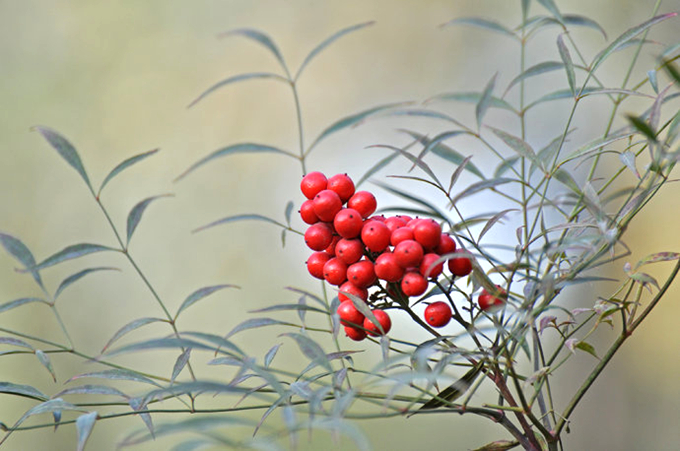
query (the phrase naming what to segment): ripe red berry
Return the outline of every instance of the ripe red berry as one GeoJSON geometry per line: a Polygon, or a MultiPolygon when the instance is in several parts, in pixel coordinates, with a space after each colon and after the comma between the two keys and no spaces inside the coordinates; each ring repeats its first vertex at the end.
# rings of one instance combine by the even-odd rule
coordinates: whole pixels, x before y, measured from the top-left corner
{"type": "Polygon", "coordinates": [[[418,272],[412,271],[408,271],[404,276],[401,282],[401,288],[403,292],[406,296],[419,296],[424,294],[427,289],[428,283],[427,279],[418,272]]]}
{"type": "Polygon", "coordinates": [[[325,264],[323,268],[323,272],[324,278],[327,282],[333,285],[340,285],[347,280],[347,265],[338,259],[336,258],[330,258],[325,264]]]}
{"type": "Polygon", "coordinates": [[[362,260],[347,267],[347,277],[350,282],[361,288],[366,288],[373,284],[376,281],[376,277],[373,263],[367,260],[362,260]]]}
{"type": "Polygon", "coordinates": [[[413,240],[414,236],[411,228],[405,226],[397,229],[392,232],[390,238],[390,242],[392,246],[397,246],[401,242],[407,240],[413,240]]]}
{"type": "Polygon", "coordinates": [[[442,232],[439,245],[436,247],[435,252],[440,255],[442,255],[455,252],[456,248],[456,244],[452,237],[448,234],[442,232]]]}
{"type": "Polygon", "coordinates": [[[415,240],[423,246],[423,248],[430,249],[436,248],[440,242],[441,236],[441,226],[435,221],[431,219],[422,219],[416,223],[413,229],[415,240]]]}
{"type": "Polygon", "coordinates": [[[320,220],[314,212],[313,201],[311,200],[306,200],[301,206],[299,212],[301,217],[304,222],[311,225],[316,223],[320,220]]]}
{"type": "Polygon", "coordinates": [[[337,312],[343,325],[356,327],[357,326],[363,326],[363,322],[365,317],[355,306],[351,300],[348,300],[341,303],[338,307],[337,312]]]}
{"type": "Polygon", "coordinates": [[[435,262],[441,257],[437,254],[433,253],[429,253],[424,255],[419,268],[420,274],[424,276],[430,278],[436,278],[442,273],[443,269],[443,260],[435,264],[435,262]]]}
{"type": "Polygon", "coordinates": [[[385,224],[388,228],[390,231],[390,233],[392,233],[397,229],[401,227],[405,227],[406,223],[401,217],[397,216],[393,216],[385,219],[385,224]]]}
{"type": "Polygon", "coordinates": [[[322,223],[317,223],[310,226],[306,231],[304,235],[305,242],[310,249],[317,251],[325,250],[331,243],[333,238],[333,230],[328,224],[322,223]]]}
{"type": "Polygon", "coordinates": [[[346,174],[338,174],[329,178],[327,182],[327,189],[334,191],[338,194],[343,203],[347,202],[352,196],[355,192],[355,187],[353,182],[351,178],[346,174]]]}
{"type": "Polygon", "coordinates": [[[448,260],[448,267],[452,274],[459,277],[463,277],[471,273],[473,267],[471,259],[472,257],[456,257],[448,260]]]}
{"type": "Polygon", "coordinates": [[[374,252],[381,252],[389,246],[390,240],[390,232],[386,225],[382,222],[374,220],[371,220],[364,223],[361,232],[361,238],[366,248],[374,252]]]}
{"type": "Polygon", "coordinates": [[[418,267],[424,255],[423,247],[417,242],[413,240],[403,240],[394,249],[394,254],[399,265],[403,268],[418,267]]]}
{"type": "Polygon", "coordinates": [[[497,290],[491,295],[486,289],[483,289],[478,298],[478,304],[481,310],[486,311],[492,311],[499,308],[505,304],[505,299],[507,295],[504,289],[497,285],[497,290]]]}
{"type": "Polygon", "coordinates": [[[339,291],[338,298],[340,302],[351,300],[346,294],[349,294],[357,297],[365,301],[368,299],[368,290],[365,288],[360,288],[355,285],[350,281],[346,281],[339,287],[339,291]]]}
{"type": "Polygon", "coordinates": [[[377,257],[374,264],[374,270],[377,277],[388,282],[397,282],[404,276],[404,268],[400,266],[395,255],[390,252],[384,252],[377,257]]]}
{"type": "Polygon", "coordinates": [[[442,327],[448,324],[452,316],[451,309],[447,303],[440,301],[431,304],[426,307],[425,312],[425,320],[430,326],[435,327],[442,327]]]}
{"type": "Polygon", "coordinates": [[[343,208],[335,216],[333,222],[336,231],[341,237],[349,239],[357,237],[360,233],[363,225],[363,219],[360,214],[360,213],[353,209],[349,208],[343,208]]]}
{"type": "Polygon", "coordinates": [[[344,329],[346,336],[355,341],[361,341],[366,338],[367,334],[365,330],[353,327],[347,326],[345,326],[344,329]]]}
{"type": "Polygon", "coordinates": [[[412,219],[413,218],[407,215],[398,215],[407,225],[412,219]]]}
{"type": "Polygon", "coordinates": [[[342,238],[337,242],[335,249],[335,253],[338,258],[348,265],[358,262],[363,257],[364,248],[360,239],[348,239],[342,238]]]}
{"type": "Polygon", "coordinates": [[[372,312],[382,329],[382,333],[377,325],[375,325],[367,316],[364,320],[363,325],[369,335],[374,336],[382,335],[388,333],[391,328],[391,321],[389,315],[385,311],[378,309],[372,310],[372,312]]]}
{"type": "Polygon", "coordinates": [[[309,273],[315,278],[323,280],[324,276],[323,269],[325,264],[331,257],[330,255],[324,252],[313,252],[307,260],[306,263],[309,273]]]}
{"type": "Polygon", "coordinates": [[[342,208],[342,202],[337,194],[333,191],[325,189],[319,192],[313,199],[314,211],[317,216],[321,221],[328,222],[332,222],[335,216],[342,208]]]}
{"type": "Polygon", "coordinates": [[[327,185],[327,180],[324,174],[320,172],[314,171],[316,172],[311,172],[303,177],[300,187],[302,192],[308,199],[312,199],[321,191],[326,189],[327,185]]]}
{"type": "Polygon", "coordinates": [[[360,213],[363,218],[367,218],[376,210],[377,206],[377,202],[374,196],[370,192],[364,191],[358,191],[347,201],[347,206],[356,210],[360,213]]]}
{"type": "Polygon", "coordinates": [[[332,238],[331,244],[325,249],[325,252],[332,256],[336,256],[336,246],[337,244],[341,238],[339,236],[335,235],[332,238]]]}

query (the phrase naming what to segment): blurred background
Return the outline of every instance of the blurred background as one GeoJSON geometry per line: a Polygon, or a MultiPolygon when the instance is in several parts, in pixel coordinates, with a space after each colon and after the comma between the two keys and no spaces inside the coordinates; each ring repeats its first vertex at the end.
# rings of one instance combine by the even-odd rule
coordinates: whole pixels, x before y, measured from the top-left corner
{"type": "MultiPolygon", "coordinates": [[[[338,1],[286,0],[229,0],[116,2],[0,0],[0,117],[0,231],[23,239],[39,261],[68,245],[83,242],[117,245],[109,226],[81,180],[31,127],[40,124],[59,131],[76,146],[95,187],[120,160],[159,147],[161,152],[111,181],[101,199],[122,231],[128,211],[141,199],[166,192],[175,195],[150,205],[132,241],[130,252],[173,312],[187,295],[201,286],[229,283],[243,287],[218,293],[183,313],[179,328],[224,334],[249,316],[246,311],[298,299],[283,288],[289,285],[319,291],[303,266],[307,252],[298,236],[289,234],[286,247],[282,249],[279,230],[263,223],[235,223],[191,235],[191,230],[224,216],[254,212],[282,220],[287,201],[302,202],[297,188],[301,169],[294,160],[270,155],[238,155],[213,162],[175,184],[171,181],[198,159],[223,146],[244,141],[269,144],[297,152],[298,137],[292,96],[287,86],[268,80],[247,81],[221,90],[189,109],[187,105],[216,81],[245,72],[280,71],[275,59],[263,48],[242,38],[217,39],[218,33],[243,26],[263,30],[275,40],[291,68],[295,69],[316,44],[345,26],[372,20],[377,24],[342,39],[316,58],[298,82],[307,143],[339,117],[382,104],[407,100],[421,101],[441,92],[480,90],[497,71],[499,93],[519,71],[519,45],[499,35],[464,26],[441,29],[437,25],[459,16],[487,16],[513,27],[520,21],[520,1],[358,0],[338,1]]],[[[574,413],[565,449],[670,450],[680,447],[680,403],[677,315],[679,283],[621,351],[574,413]]],[[[84,352],[95,356],[118,328],[135,318],[162,314],[123,256],[98,254],[44,270],[43,275],[49,288],[86,266],[118,266],[122,271],[93,274],[64,292],[57,305],[76,345],[84,352]]],[[[471,416],[432,415],[357,422],[375,449],[470,449],[506,436],[497,426],[471,416]]],[[[345,171],[357,179],[388,151],[364,148],[373,144],[406,144],[395,128],[403,125],[428,133],[437,131],[429,121],[376,120],[326,139],[311,155],[308,168],[332,174],[345,171]]],[[[631,261],[653,252],[680,250],[677,229],[680,190],[670,185],[630,227],[627,242],[633,252],[631,261]]],[[[558,2],[563,13],[577,13],[597,20],[612,38],[651,16],[654,0],[566,0],[558,2]]],[[[0,380],[33,385],[50,394],[60,391],[66,378],[96,367],[69,356],[53,356],[57,384],[32,355],[4,356],[0,362],[0,380]]],[[[0,314],[0,327],[64,342],[59,327],[45,305],[34,304],[0,314]]],[[[68,426],[14,434],[3,447],[12,450],[75,449],[75,429],[68,426]]],[[[539,148],[560,132],[569,109],[565,101],[528,116],[528,140],[539,148]]],[[[16,261],[0,251],[0,303],[40,294],[29,277],[14,272],[16,261]]],[[[125,432],[143,425],[137,418],[97,422],[87,449],[112,449],[125,432]]],[[[584,352],[573,359],[554,385],[563,405],[595,361],[584,352]]],[[[581,109],[575,125],[588,137],[601,133],[608,104],[594,101],[581,109]]],[[[528,62],[558,60],[555,27],[528,44],[528,62]]],[[[127,356],[120,361],[170,375],[176,354],[162,353],[127,356]]],[[[235,340],[259,357],[278,341],[277,332],[246,332],[235,340]]],[[[0,421],[12,425],[35,402],[1,394],[0,421]]],[[[573,36],[589,61],[607,42],[595,30],[574,28],[573,36]]],[[[598,72],[605,85],[619,86],[630,54],[616,56],[598,72]]],[[[566,86],[562,71],[532,79],[527,96],[566,86]]],[[[649,38],[669,45],[680,39],[677,19],[654,28],[649,38]]],[[[664,47],[650,43],[631,80],[641,80],[664,47]]],[[[355,449],[348,439],[334,444],[320,432],[305,449],[355,449]]],[[[445,104],[442,110],[473,125],[474,105],[445,104]]],[[[496,110],[488,114],[492,123],[510,130],[518,125],[496,110]]],[[[125,342],[168,333],[154,324],[125,342]]],[[[596,300],[585,291],[570,307],[591,306],[596,300]]],[[[680,0],[663,1],[659,12],[680,11],[680,0]]],[[[480,151],[473,160],[488,172],[493,166],[480,151]]],[[[514,241],[514,229],[497,232],[493,239],[514,241]]],[[[161,441],[138,449],[168,449],[173,442],[161,441]]],[[[408,169],[397,163],[376,178],[408,169]]],[[[534,1],[531,15],[546,12],[534,1]]],[[[204,357],[196,357],[196,366],[203,370],[204,357]]],[[[49,419],[45,416],[26,423],[37,424],[49,419]]],[[[599,338],[614,338],[603,328],[599,338]]],[[[291,359],[298,354],[289,342],[291,359]]],[[[516,101],[516,88],[507,98],[516,101]]]]}

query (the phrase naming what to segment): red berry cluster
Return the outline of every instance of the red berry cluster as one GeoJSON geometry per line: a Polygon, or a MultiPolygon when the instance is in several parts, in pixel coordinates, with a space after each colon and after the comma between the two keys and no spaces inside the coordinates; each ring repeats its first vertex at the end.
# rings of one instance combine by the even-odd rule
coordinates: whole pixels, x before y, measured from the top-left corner
{"type": "MultiPolygon", "coordinates": [[[[307,199],[302,205],[299,212],[303,221],[310,225],[304,235],[305,243],[314,251],[306,263],[310,275],[339,287],[341,303],[337,311],[347,335],[355,341],[363,340],[367,334],[374,336],[389,332],[392,323],[387,313],[377,308],[371,311],[381,326],[376,326],[358,310],[348,294],[367,302],[369,298],[368,288],[378,286],[385,295],[396,300],[424,294],[427,290],[430,279],[435,279],[443,272],[444,262],[439,260],[442,255],[456,252],[456,243],[450,235],[442,232],[440,224],[431,219],[415,219],[405,215],[389,216],[371,216],[377,208],[376,198],[369,191],[356,191],[352,180],[347,174],[338,174],[328,178],[320,172],[311,172],[302,178],[301,190],[307,199]],[[384,291],[380,281],[388,283],[384,291]]],[[[426,308],[425,321],[433,327],[442,327],[448,323],[452,315],[449,305],[443,302],[435,302],[426,308]]],[[[467,257],[454,257],[446,262],[453,276],[467,276],[472,270],[472,260],[467,257]]]]}

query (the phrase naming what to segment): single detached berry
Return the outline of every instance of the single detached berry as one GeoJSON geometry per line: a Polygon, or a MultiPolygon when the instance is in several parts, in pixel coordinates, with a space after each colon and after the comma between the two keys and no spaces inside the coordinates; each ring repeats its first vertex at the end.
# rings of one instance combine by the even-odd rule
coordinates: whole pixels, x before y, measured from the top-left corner
{"type": "Polygon", "coordinates": [[[472,271],[473,266],[472,263],[471,258],[465,257],[458,257],[449,259],[447,264],[449,269],[454,276],[463,277],[469,275],[472,271]]]}
{"type": "Polygon", "coordinates": [[[388,282],[397,282],[404,276],[404,268],[399,263],[395,254],[388,252],[384,252],[377,257],[374,264],[374,269],[375,273],[378,278],[388,282]]]}
{"type": "Polygon", "coordinates": [[[315,213],[320,220],[326,222],[332,222],[335,216],[342,208],[342,202],[337,194],[333,191],[325,189],[317,193],[313,200],[314,210],[315,213]]]}
{"type": "Polygon", "coordinates": [[[443,260],[435,264],[436,261],[440,259],[439,255],[435,253],[429,253],[424,255],[419,267],[420,274],[428,278],[436,278],[442,273],[443,269],[443,260]]]}
{"type": "Polygon", "coordinates": [[[351,239],[357,237],[361,232],[363,225],[363,219],[359,212],[351,208],[343,208],[335,216],[333,220],[334,227],[337,233],[343,238],[351,239]]]}
{"type": "Polygon", "coordinates": [[[322,223],[317,223],[310,226],[305,232],[304,237],[305,242],[310,249],[317,251],[325,250],[333,242],[333,229],[328,224],[322,223]]]}
{"type": "Polygon", "coordinates": [[[406,240],[400,242],[394,249],[394,254],[399,265],[403,268],[418,267],[424,255],[423,246],[414,240],[406,240]]]}
{"type": "Polygon", "coordinates": [[[360,212],[360,213],[363,218],[368,218],[376,210],[377,206],[377,202],[374,196],[370,192],[364,191],[358,191],[347,201],[347,206],[360,212]]]}
{"type": "Polygon", "coordinates": [[[323,268],[323,275],[325,280],[330,284],[339,286],[347,280],[347,265],[337,258],[330,258],[325,264],[323,268]]]}
{"type": "Polygon", "coordinates": [[[426,278],[418,272],[408,270],[401,281],[401,288],[403,293],[407,296],[419,296],[425,293],[428,286],[428,282],[426,278]]]}
{"type": "Polygon", "coordinates": [[[335,249],[335,255],[341,260],[348,265],[358,262],[362,257],[364,253],[364,246],[360,239],[348,239],[342,238],[337,242],[335,249]]]}
{"type": "Polygon", "coordinates": [[[304,222],[311,225],[316,223],[320,220],[314,211],[314,206],[312,200],[308,200],[303,202],[300,208],[299,212],[301,217],[304,222]]]}
{"type": "Polygon", "coordinates": [[[415,240],[419,243],[426,249],[434,249],[439,245],[441,238],[441,226],[435,221],[431,219],[422,219],[415,224],[413,228],[414,236],[415,240]]]}
{"type": "Polygon", "coordinates": [[[361,238],[366,248],[374,252],[381,252],[389,246],[390,240],[390,231],[384,223],[376,220],[370,220],[365,222],[361,231],[361,238]]]}
{"type": "Polygon", "coordinates": [[[447,325],[452,317],[452,313],[451,309],[447,303],[440,301],[430,304],[425,310],[425,320],[430,326],[435,327],[442,327],[447,325]]]}
{"type": "Polygon", "coordinates": [[[362,288],[358,287],[351,282],[346,280],[339,288],[338,298],[341,303],[348,300],[351,300],[346,294],[352,295],[365,301],[368,299],[368,291],[366,288],[362,288]]]}
{"type": "Polygon", "coordinates": [[[374,336],[383,335],[388,333],[391,328],[391,321],[389,316],[384,310],[377,309],[371,311],[380,325],[379,327],[375,324],[367,317],[364,320],[363,325],[369,335],[374,336]],[[382,327],[382,333],[380,329],[382,327]]]}
{"type": "Polygon", "coordinates": [[[362,260],[347,267],[347,279],[355,285],[361,288],[366,288],[373,284],[376,280],[376,277],[374,269],[374,264],[370,261],[366,260],[362,260]]]}
{"type": "Polygon", "coordinates": [[[362,326],[364,321],[365,316],[355,307],[351,300],[342,302],[338,307],[337,311],[341,324],[354,327],[358,326],[362,326]]]}
{"type": "Polygon", "coordinates": [[[313,199],[319,192],[327,188],[327,178],[323,173],[315,171],[316,172],[311,172],[304,176],[300,185],[302,193],[309,199],[313,199]]]}
{"type": "Polygon", "coordinates": [[[325,264],[330,260],[331,256],[325,252],[313,252],[307,260],[306,263],[309,273],[315,278],[323,280],[324,278],[324,274],[323,269],[325,264]]]}
{"type": "Polygon", "coordinates": [[[346,336],[355,341],[361,341],[365,339],[367,335],[366,331],[365,330],[354,327],[349,326],[345,326],[344,329],[346,336]]]}
{"type": "Polygon", "coordinates": [[[327,189],[331,190],[337,193],[341,199],[343,203],[347,202],[352,196],[355,192],[355,187],[353,182],[351,178],[346,174],[338,174],[329,178],[327,182],[327,189]]]}

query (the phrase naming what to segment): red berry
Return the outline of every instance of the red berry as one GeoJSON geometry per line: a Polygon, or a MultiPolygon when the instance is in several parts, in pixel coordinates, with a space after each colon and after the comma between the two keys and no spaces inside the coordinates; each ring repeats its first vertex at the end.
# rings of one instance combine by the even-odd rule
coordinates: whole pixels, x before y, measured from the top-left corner
{"type": "Polygon", "coordinates": [[[366,288],[362,288],[358,287],[351,282],[346,280],[339,288],[339,292],[338,297],[341,303],[342,302],[349,300],[352,300],[345,294],[350,294],[359,298],[365,301],[368,299],[368,291],[366,288]]]}
{"type": "Polygon", "coordinates": [[[418,267],[424,255],[423,247],[417,242],[413,240],[406,240],[399,243],[394,249],[394,254],[397,260],[397,263],[403,268],[418,267]]]}
{"type": "Polygon", "coordinates": [[[407,222],[407,227],[411,228],[413,230],[418,223],[421,219],[416,217],[408,221],[407,222]]]}
{"type": "Polygon", "coordinates": [[[366,288],[375,283],[376,277],[373,263],[367,260],[363,260],[349,266],[347,269],[347,276],[348,280],[358,287],[362,288],[366,288]]]}
{"type": "Polygon", "coordinates": [[[456,244],[452,237],[448,234],[442,232],[440,239],[440,244],[436,247],[435,252],[440,255],[442,255],[455,252],[456,248],[456,244]]]}
{"type": "Polygon", "coordinates": [[[335,235],[332,238],[331,244],[325,249],[325,252],[332,256],[336,256],[336,246],[340,239],[341,239],[339,236],[335,235]]]}
{"type": "Polygon", "coordinates": [[[324,278],[323,268],[325,264],[331,257],[330,255],[324,252],[313,252],[307,260],[306,263],[309,273],[315,278],[323,280],[324,278]]]}
{"type": "Polygon", "coordinates": [[[382,335],[388,333],[391,328],[391,322],[390,318],[386,312],[382,310],[377,309],[371,311],[382,328],[382,333],[377,325],[375,325],[367,316],[364,320],[363,325],[369,335],[374,336],[382,335]]]}
{"type": "Polygon", "coordinates": [[[337,194],[333,191],[325,189],[319,192],[313,199],[314,211],[317,216],[321,221],[328,222],[332,222],[335,216],[342,208],[342,202],[337,194]]]}
{"type": "Polygon", "coordinates": [[[390,242],[390,232],[386,225],[382,222],[374,220],[365,222],[361,231],[361,238],[366,248],[374,252],[381,252],[387,248],[390,242]]]}
{"type": "Polygon", "coordinates": [[[301,217],[304,222],[310,225],[316,223],[320,220],[314,212],[313,205],[313,200],[306,200],[301,206],[299,212],[301,217]]]}
{"type": "Polygon", "coordinates": [[[320,172],[315,171],[308,174],[303,177],[300,187],[302,192],[308,199],[312,199],[321,191],[326,189],[327,185],[327,180],[324,174],[320,172]]]}
{"type": "Polygon", "coordinates": [[[337,312],[343,325],[356,327],[357,326],[362,326],[365,317],[355,306],[351,300],[348,300],[341,303],[338,307],[337,312]]]}
{"type": "Polygon", "coordinates": [[[346,335],[346,336],[355,341],[361,341],[366,338],[367,334],[363,329],[355,328],[356,327],[345,326],[344,328],[346,335]]]}
{"type": "Polygon", "coordinates": [[[483,289],[478,298],[478,304],[481,310],[485,311],[494,310],[504,305],[507,294],[505,290],[497,284],[496,289],[491,295],[486,289],[483,289]]]}
{"type": "Polygon", "coordinates": [[[451,309],[447,303],[440,301],[431,304],[426,307],[425,312],[425,320],[430,326],[435,327],[442,327],[448,324],[452,316],[451,309]]]}
{"type": "Polygon", "coordinates": [[[369,220],[375,220],[384,223],[386,222],[386,219],[384,215],[374,215],[366,219],[369,220]]]}
{"type": "Polygon", "coordinates": [[[427,249],[433,249],[437,247],[440,242],[441,236],[441,226],[435,221],[431,219],[422,219],[413,228],[415,240],[427,249]]]}
{"type": "Polygon", "coordinates": [[[397,216],[393,216],[385,219],[385,224],[388,228],[390,231],[390,233],[392,233],[397,229],[401,227],[405,227],[406,223],[401,217],[397,216]]]}
{"type": "Polygon", "coordinates": [[[331,243],[333,239],[333,230],[328,224],[322,223],[317,223],[310,226],[307,230],[304,235],[305,242],[310,249],[317,251],[325,250],[331,243]]]}
{"type": "Polygon", "coordinates": [[[426,289],[427,291],[428,281],[420,273],[413,271],[408,271],[404,276],[401,282],[401,286],[403,293],[407,296],[419,296],[425,293],[426,289]]]}
{"type": "Polygon", "coordinates": [[[330,258],[325,264],[323,268],[323,275],[325,280],[329,283],[333,285],[340,285],[347,280],[347,265],[338,259],[336,258],[330,258]]]}
{"type": "Polygon", "coordinates": [[[424,255],[421,263],[419,268],[420,274],[425,277],[432,278],[436,278],[442,273],[444,264],[443,260],[436,264],[434,263],[441,257],[437,254],[433,253],[429,253],[424,255]]]}
{"type": "Polygon", "coordinates": [[[351,178],[346,174],[338,174],[329,178],[327,182],[327,189],[334,191],[338,194],[343,203],[347,202],[352,196],[355,192],[355,187],[353,182],[351,178]]]}
{"type": "Polygon", "coordinates": [[[338,258],[348,265],[358,262],[362,258],[364,250],[362,242],[358,239],[348,239],[342,238],[337,242],[335,249],[335,253],[338,258]]]}
{"type": "Polygon", "coordinates": [[[392,232],[390,238],[390,242],[392,246],[397,246],[401,242],[407,240],[413,240],[414,236],[413,231],[411,228],[405,226],[397,229],[392,232]]]}
{"type": "Polygon", "coordinates": [[[472,257],[458,257],[448,260],[448,267],[452,274],[459,277],[463,277],[471,273],[473,267],[471,259],[472,257]]]}
{"type": "Polygon", "coordinates": [[[355,210],[350,208],[346,208],[340,210],[335,216],[333,222],[336,232],[341,236],[348,239],[357,237],[360,233],[363,225],[363,219],[360,214],[355,210]]]}
{"type": "Polygon", "coordinates": [[[377,206],[377,202],[374,196],[370,192],[364,191],[358,191],[347,201],[347,206],[356,210],[360,213],[363,218],[367,218],[376,210],[377,206]]]}
{"type": "Polygon", "coordinates": [[[404,268],[400,266],[395,255],[390,252],[384,252],[376,258],[374,265],[375,274],[380,279],[390,282],[397,282],[404,276],[404,268]]]}
{"type": "Polygon", "coordinates": [[[412,219],[413,218],[407,215],[398,215],[407,225],[412,219]]]}

